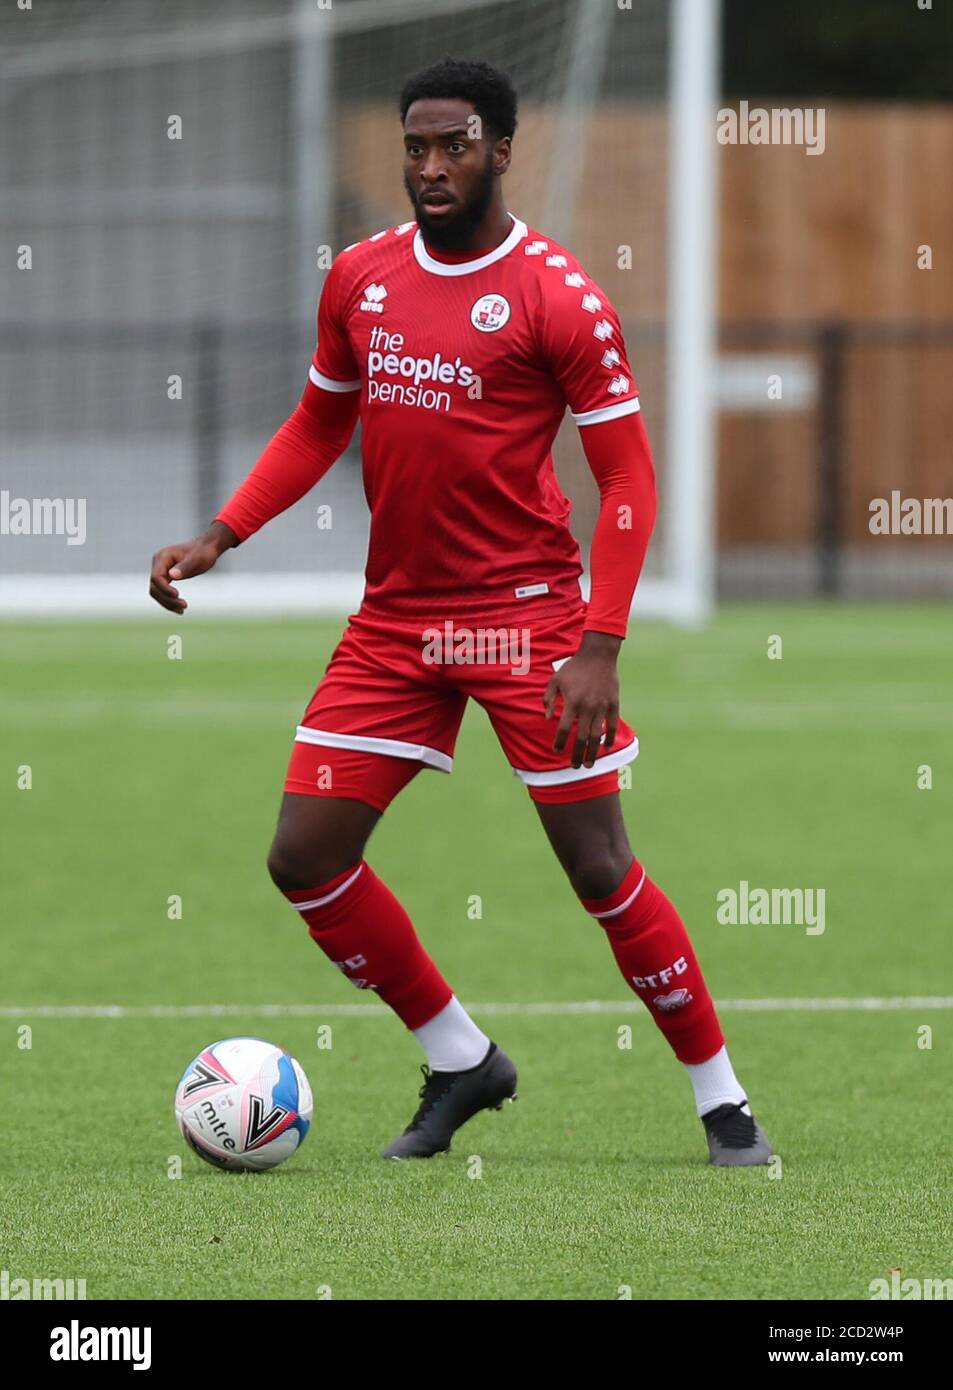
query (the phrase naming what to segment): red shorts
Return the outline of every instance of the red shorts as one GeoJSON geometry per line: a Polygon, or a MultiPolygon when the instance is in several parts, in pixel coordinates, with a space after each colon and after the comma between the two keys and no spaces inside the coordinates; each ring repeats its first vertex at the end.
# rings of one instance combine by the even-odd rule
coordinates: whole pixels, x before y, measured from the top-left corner
{"type": "Polygon", "coordinates": [[[554,670],[577,652],[587,611],[581,598],[578,607],[560,606],[543,613],[527,604],[493,625],[485,617],[471,627],[460,617],[430,625],[424,620],[399,619],[363,607],[353,614],[298,728],[284,788],[288,792],[356,798],[384,810],[400,789],[424,767],[451,772],[455,742],[469,697],[485,709],[511,767],[537,802],[569,802],[618,791],[618,769],[638,757],[638,741],[632,728],[620,718],[613,748],[598,755],[593,767],[571,767],[572,735],[560,754],[553,747],[562,702],[548,720],[542,698],[554,670]]]}

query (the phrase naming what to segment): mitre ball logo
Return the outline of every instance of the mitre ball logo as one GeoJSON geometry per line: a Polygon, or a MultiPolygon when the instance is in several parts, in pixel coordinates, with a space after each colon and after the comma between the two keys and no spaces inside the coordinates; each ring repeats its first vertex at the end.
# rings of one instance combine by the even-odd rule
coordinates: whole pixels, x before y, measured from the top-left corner
{"type": "Polygon", "coordinates": [[[508,322],[511,311],[509,303],[505,297],[499,294],[487,294],[477,300],[471,310],[471,324],[481,332],[496,332],[508,322]]]}

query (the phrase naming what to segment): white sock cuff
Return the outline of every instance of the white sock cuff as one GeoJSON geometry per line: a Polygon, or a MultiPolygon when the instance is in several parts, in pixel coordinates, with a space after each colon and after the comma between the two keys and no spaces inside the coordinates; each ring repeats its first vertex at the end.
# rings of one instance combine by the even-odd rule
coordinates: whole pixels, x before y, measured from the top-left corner
{"type": "Polygon", "coordinates": [[[697,1114],[701,1116],[723,1104],[738,1104],[746,1099],[746,1094],[736,1077],[725,1045],[713,1057],[700,1064],[685,1064],[694,1092],[697,1114]]]}
{"type": "Polygon", "coordinates": [[[475,1024],[454,994],[447,1005],[433,1018],[413,1032],[426,1053],[430,1067],[435,1071],[464,1071],[481,1064],[489,1049],[491,1041],[475,1024]]]}

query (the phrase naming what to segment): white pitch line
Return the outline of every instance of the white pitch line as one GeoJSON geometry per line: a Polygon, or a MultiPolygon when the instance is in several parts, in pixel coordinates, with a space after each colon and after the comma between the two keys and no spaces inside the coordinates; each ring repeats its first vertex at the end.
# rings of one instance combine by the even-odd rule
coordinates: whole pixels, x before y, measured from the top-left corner
{"type": "MultiPolygon", "coordinates": [[[[238,1017],[352,1017],[389,1015],[392,1011],[384,1004],[241,1004],[157,1005],[72,1005],[0,1006],[0,1017],[10,1019],[172,1019],[238,1017]]],[[[715,1001],[720,1012],[953,1010],[953,996],[834,997],[728,999],[715,1001]]],[[[476,1015],[547,1016],[643,1012],[641,1001],[635,999],[618,1001],[498,1002],[467,1005],[468,1010],[476,1015]]]]}

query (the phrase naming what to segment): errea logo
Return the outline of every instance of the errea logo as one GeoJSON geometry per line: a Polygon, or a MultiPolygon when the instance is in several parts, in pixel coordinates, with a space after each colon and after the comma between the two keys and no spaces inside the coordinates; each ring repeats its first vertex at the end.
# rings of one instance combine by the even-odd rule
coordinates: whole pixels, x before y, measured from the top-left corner
{"type": "Polygon", "coordinates": [[[384,308],[382,301],[386,298],[387,292],[383,284],[372,283],[364,288],[364,298],[360,305],[360,309],[365,312],[382,313],[384,308]]]}

